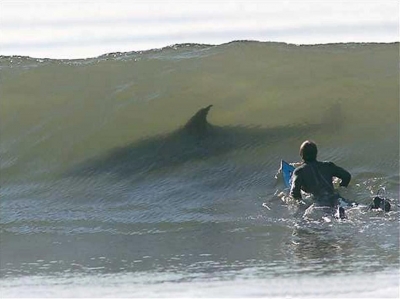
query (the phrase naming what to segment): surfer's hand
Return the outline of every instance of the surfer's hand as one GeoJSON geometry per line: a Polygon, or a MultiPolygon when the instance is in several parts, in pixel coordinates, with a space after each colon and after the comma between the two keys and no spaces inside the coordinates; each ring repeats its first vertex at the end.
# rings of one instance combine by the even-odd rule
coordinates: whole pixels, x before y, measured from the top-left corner
{"type": "Polygon", "coordinates": [[[288,163],[291,165],[296,168],[304,164],[304,162],[291,162],[293,163],[288,163]]]}

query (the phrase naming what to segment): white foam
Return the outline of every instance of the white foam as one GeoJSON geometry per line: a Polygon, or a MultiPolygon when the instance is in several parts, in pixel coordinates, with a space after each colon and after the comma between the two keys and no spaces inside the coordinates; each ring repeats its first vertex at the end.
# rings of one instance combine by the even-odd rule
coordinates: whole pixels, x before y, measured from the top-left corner
{"type": "Polygon", "coordinates": [[[281,278],[249,278],[243,277],[229,280],[196,278],[186,281],[189,277],[183,274],[158,273],[152,274],[137,274],[137,273],[95,276],[35,277],[4,279],[0,282],[1,298],[27,297],[36,298],[60,298],[71,297],[86,298],[149,297],[178,298],[197,297],[264,297],[285,298],[289,297],[296,298],[399,298],[399,271],[393,271],[387,272],[362,274],[339,274],[319,277],[311,276],[296,276],[281,278]]]}

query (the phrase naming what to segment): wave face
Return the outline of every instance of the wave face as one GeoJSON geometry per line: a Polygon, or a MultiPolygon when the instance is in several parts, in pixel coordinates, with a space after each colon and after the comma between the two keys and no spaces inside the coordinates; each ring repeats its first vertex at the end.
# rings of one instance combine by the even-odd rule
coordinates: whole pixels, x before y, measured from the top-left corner
{"type": "Polygon", "coordinates": [[[313,233],[305,243],[296,247],[291,243],[294,221],[287,209],[273,195],[284,188],[273,179],[281,160],[297,161],[299,144],[308,137],[318,143],[320,160],[330,160],[349,170],[354,178],[345,196],[366,204],[381,186],[386,188],[387,196],[395,201],[399,199],[399,44],[342,44],[299,46],[278,43],[234,42],[217,46],[187,44],[143,52],[115,53],[84,60],[56,60],[0,56],[0,134],[1,230],[2,234],[1,277],[87,271],[103,273],[176,270],[191,272],[234,271],[248,267],[265,267],[265,275],[295,271],[308,273],[293,256],[299,256],[301,260],[316,260],[313,270],[320,274],[325,271],[324,265],[336,261],[329,271],[362,271],[373,262],[377,269],[398,266],[398,243],[386,235],[398,236],[398,216],[396,208],[389,216],[370,218],[364,215],[354,223],[340,226],[322,236],[313,233]],[[211,105],[207,126],[212,129],[203,136],[186,134],[184,125],[199,109],[211,105]],[[345,251],[324,255],[324,248],[334,243],[345,251]],[[272,210],[263,209],[262,202],[267,202],[272,210]]]}

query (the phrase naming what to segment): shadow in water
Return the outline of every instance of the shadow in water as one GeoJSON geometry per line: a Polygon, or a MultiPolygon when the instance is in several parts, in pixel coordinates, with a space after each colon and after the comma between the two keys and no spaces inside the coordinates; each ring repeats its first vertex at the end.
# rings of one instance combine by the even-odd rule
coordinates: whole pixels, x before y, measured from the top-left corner
{"type": "Polygon", "coordinates": [[[268,128],[236,126],[216,126],[208,123],[207,116],[212,106],[211,104],[195,113],[184,126],[173,132],[141,140],[119,148],[114,149],[103,155],[85,162],[75,167],[66,173],[67,176],[89,176],[103,173],[124,177],[158,171],[180,166],[190,161],[203,160],[227,154],[233,151],[241,149],[253,149],[284,140],[298,140],[312,137],[316,132],[337,130],[340,126],[342,119],[339,105],[335,105],[326,111],[322,120],[317,123],[306,123],[287,126],[268,128]]]}

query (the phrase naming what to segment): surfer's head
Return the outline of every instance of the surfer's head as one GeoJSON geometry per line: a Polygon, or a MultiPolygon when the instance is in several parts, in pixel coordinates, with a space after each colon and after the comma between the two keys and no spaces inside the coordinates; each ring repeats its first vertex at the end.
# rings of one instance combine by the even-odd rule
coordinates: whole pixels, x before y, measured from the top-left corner
{"type": "Polygon", "coordinates": [[[317,151],[317,146],[313,141],[307,140],[301,144],[299,153],[304,162],[311,162],[316,161],[318,150],[317,151]]]}

